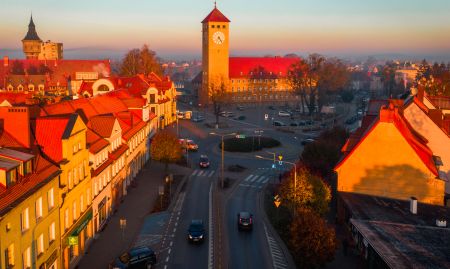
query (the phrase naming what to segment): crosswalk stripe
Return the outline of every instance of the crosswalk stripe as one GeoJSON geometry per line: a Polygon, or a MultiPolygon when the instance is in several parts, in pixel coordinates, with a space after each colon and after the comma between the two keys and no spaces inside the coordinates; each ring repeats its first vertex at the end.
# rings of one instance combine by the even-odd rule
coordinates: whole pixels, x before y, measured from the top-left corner
{"type": "Polygon", "coordinates": [[[252,178],[248,181],[252,182],[258,178],[258,175],[255,175],[254,178],[252,178]]]}
{"type": "Polygon", "coordinates": [[[250,178],[254,176],[252,175],[248,175],[244,180],[244,181],[248,181],[249,179],[250,178]]]}
{"type": "Polygon", "coordinates": [[[209,177],[211,177],[213,175],[215,171],[214,170],[210,172],[208,176],[209,177]]]}
{"type": "Polygon", "coordinates": [[[192,174],[194,177],[198,172],[199,170],[196,169],[192,174]]]}
{"type": "Polygon", "coordinates": [[[268,182],[269,180],[269,178],[266,178],[262,183],[264,184],[268,182]]]}
{"type": "Polygon", "coordinates": [[[259,183],[266,178],[264,177],[266,176],[261,176],[257,182],[259,183]]]}
{"type": "Polygon", "coordinates": [[[202,176],[204,172],[202,169],[198,174],[198,176],[202,176]]]}

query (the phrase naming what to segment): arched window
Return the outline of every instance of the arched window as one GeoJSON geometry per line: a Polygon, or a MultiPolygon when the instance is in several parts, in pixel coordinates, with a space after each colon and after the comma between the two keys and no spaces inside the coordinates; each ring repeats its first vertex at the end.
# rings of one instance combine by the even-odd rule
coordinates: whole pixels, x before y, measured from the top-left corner
{"type": "Polygon", "coordinates": [[[98,91],[109,91],[109,87],[107,85],[103,84],[98,87],[98,91]]]}

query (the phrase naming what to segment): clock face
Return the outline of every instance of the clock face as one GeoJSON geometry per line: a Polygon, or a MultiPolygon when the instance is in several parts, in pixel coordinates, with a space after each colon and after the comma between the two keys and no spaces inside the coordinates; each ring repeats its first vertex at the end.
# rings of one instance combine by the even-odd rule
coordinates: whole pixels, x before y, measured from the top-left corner
{"type": "Polygon", "coordinates": [[[214,33],[212,38],[213,38],[214,43],[219,44],[219,45],[224,43],[225,39],[225,35],[221,32],[219,31],[214,33]]]}

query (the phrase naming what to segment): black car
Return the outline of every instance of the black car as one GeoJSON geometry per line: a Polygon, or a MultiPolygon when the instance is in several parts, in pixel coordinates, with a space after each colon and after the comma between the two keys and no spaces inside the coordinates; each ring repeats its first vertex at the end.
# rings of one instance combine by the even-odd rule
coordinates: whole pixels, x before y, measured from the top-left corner
{"type": "Polygon", "coordinates": [[[145,246],[133,248],[126,252],[121,255],[111,264],[110,268],[117,269],[145,268],[148,269],[153,267],[156,263],[156,255],[154,251],[150,248],[145,246]]]}
{"type": "Polygon", "coordinates": [[[204,225],[202,220],[192,220],[188,230],[188,238],[189,242],[199,242],[199,243],[203,242],[203,241],[205,237],[205,230],[204,225]]]}
{"type": "Polygon", "coordinates": [[[268,106],[268,109],[271,110],[275,110],[277,109],[273,106],[268,106]]]}
{"type": "Polygon", "coordinates": [[[306,146],[304,145],[310,144],[314,142],[315,142],[315,140],[311,138],[307,138],[307,139],[302,140],[301,145],[306,146]]]}
{"type": "Polygon", "coordinates": [[[241,212],[237,214],[238,222],[238,229],[241,230],[251,230],[253,225],[253,215],[248,212],[241,212]]]}
{"type": "Polygon", "coordinates": [[[199,164],[200,168],[208,168],[210,165],[209,159],[208,159],[207,155],[201,155],[200,157],[199,164]]]}
{"type": "Polygon", "coordinates": [[[275,126],[286,126],[286,124],[280,121],[274,121],[273,124],[275,126]]]}

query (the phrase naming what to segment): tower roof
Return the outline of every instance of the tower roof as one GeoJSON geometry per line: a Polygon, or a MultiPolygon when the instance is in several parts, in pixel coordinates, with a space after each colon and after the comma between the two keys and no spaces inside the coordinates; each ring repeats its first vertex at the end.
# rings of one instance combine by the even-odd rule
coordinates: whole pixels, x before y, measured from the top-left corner
{"type": "Polygon", "coordinates": [[[211,22],[229,22],[231,21],[216,8],[218,7],[214,7],[214,8],[207,16],[202,22],[202,23],[211,22]]]}
{"type": "Polygon", "coordinates": [[[36,31],[34,22],[33,21],[32,15],[31,14],[30,21],[30,22],[28,26],[28,31],[26,35],[23,39],[24,40],[41,40],[38,35],[36,31]]]}

